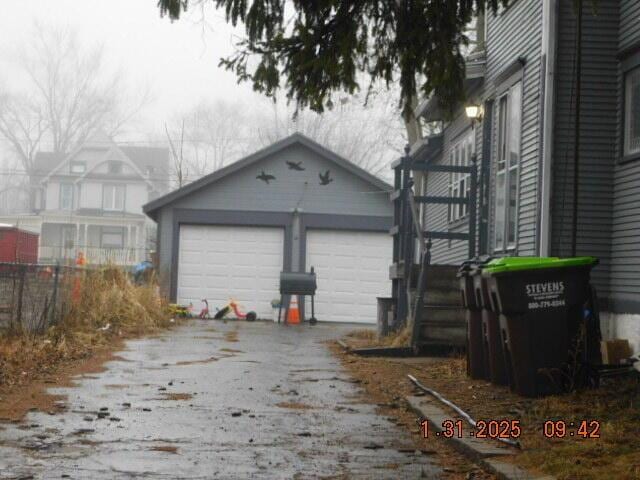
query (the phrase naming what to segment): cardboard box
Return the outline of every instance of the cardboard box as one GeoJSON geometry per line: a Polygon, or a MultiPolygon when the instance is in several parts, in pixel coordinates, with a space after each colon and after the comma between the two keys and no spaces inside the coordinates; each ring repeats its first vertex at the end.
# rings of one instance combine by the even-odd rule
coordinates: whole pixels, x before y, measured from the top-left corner
{"type": "Polygon", "coordinates": [[[632,351],[628,339],[612,339],[614,340],[602,341],[601,344],[601,349],[603,364],[612,365],[617,365],[621,363],[621,361],[627,359],[632,356],[632,351]]]}

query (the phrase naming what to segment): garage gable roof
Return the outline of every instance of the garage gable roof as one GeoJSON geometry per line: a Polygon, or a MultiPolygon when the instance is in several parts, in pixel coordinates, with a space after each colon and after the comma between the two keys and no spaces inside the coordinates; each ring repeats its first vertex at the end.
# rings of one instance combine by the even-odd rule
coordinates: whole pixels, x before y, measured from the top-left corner
{"type": "Polygon", "coordinates": [[[143,206],[143,212],[155,220],[157,210],[179,199],[183,198],[228,176],[252,165],[267,157],[296,144],[302,145],[315,152],[327,160],[331,161],[377,188],[381,190],[391,190],[391,186],[382,180],[323,146],[300,133],[297,132],[291,135],[231,164],[152,201],[143,206]]]}

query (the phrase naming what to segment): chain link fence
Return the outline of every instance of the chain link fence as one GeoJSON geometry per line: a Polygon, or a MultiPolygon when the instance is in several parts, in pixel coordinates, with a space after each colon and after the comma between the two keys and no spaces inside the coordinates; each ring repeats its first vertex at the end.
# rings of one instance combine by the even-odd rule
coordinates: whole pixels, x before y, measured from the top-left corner
{"type": "Polygon", "coordinates": [[[73,279],[78,277],[81,270],[77,268],[57,265],[39,265],[8,263],[0,263],[0,332],[17,332],[40,333],[60,320],[65,310],[73,284],[73,279]]]}

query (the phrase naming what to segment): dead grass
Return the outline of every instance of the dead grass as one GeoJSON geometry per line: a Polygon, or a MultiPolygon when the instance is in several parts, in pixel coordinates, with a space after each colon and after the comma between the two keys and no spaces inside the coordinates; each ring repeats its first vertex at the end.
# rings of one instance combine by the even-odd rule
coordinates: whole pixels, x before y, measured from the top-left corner
{"type": "Polygon", "coordinates": [[[193,395],[188,393],[162,393],[163,398],[161,399],[165,400],[180,401],[189,400],[193,398],[193,395]]]}
{"type": "Polygon", "coordinates": [[[114,267],[106,267],[99,270],[85,271],[77,277],[63,279],[60,288],[60,300],[64,306],[64,314],[60,321],[41,335],[34,336],[23,332],[0,337],[0,397],[4,399],[0,404],[0,417],[19,418],[30,408],[47,408],[48,401],[45,389],[52,384],[58,384],[72,372],[89,373],[97,368],[93,361],[103,362],[110,359],[113,350],[122,346],[123,339],[154,332],[172,325],[166,305],[161,301],[156,284],[138,286],[133,284],[124,270],[114,267]],[[7,406],[6,398],[17,399],[11,407],[7,406]],[[89,365],[89,371],[83,371],[83,364],[89,365]]]}
{"type": "MultiPolygon", "coordinates": [[[[403,397],[412,393],[411,385],[406,378],[406,373],[416,373],[417,368],[411,368],[404,362],[392,363],[391,359],[366,357],[346,353],[336,344],[329,344],[330,349],[340,359],[350,375],[354,378],[363,389],[363,401],[377,404],[379,413],[398,425],[407,429],[416,448],[425,454],[434,455],[434,459],[445,468],[442,478],[456,480],[466,480],[472,478],[476,480],[494,479],[495,477],[485,472],[466,457],[458,453],[442,438],[424,438],[417,417],[403,400],[403,397]]],[[[426,368],[430,370],[433,366],[438,369],[440,373],[446,375],[453,370],[447,368],[443,368],[436,363],[430,362],[426,368]]]]}
{"type": "Polygon", "coordinates": [[[281,408],[300,410],[313,409],[316,407],[310,405],[298,402],[280,402],[275,405],[281,408]]]}
{"type": "Polygon", "coordinates": [[[410,327],[407,326],[401,330],[382,337],[379,337],[376,331],[371,329],[365,329],[355,330],[347,334],[345,340],[348,345],[353,348],[378,347],[402,347],[410,345],[412,331],[410,327]]]}
{"type": "Polygon", "coordinates": [[[227,342],[238,342],[238,333],[236,330],[232,330],[224,333],[224,340],[227,342]]]}
{"type": "Polygon", "coordinates": [[[636,379],[609,381],[598,389],[537,399],[527,399],[513,394],[508,387],[497,387],[485,381],[471,380],[466,375],[465,359],[461,358],[420,359],[367,358],[342,353],[335,349],[352,375],[361,380],[366,389],[378,395],[402,397],[413,393],[413,388],[405,375],[412,374],[428,387],[433,388],[468,412],[476,421],[497,419],[520,420],[523,435],[519,438],[523,452],[514,457],[514,462],[528,469],[555,476],[560,480],[640,479],[640,385],[636,379]],[[543,435],[543,424],[548,420],[577,424],[584,419],[600,421],[600,438],[582,438],[574,433],[578,428],[568,428],[574,435],[567,434],[564,438],[548,439],[543,435]]]}
{"type": "Polygon", "coordinates": [[[153,451],[169,453],[173,454],[177,454],[178,452],[178,447],[171,445],[162,445],[160,446],[155,446],[148,449],[152,451],[153,451]]]}

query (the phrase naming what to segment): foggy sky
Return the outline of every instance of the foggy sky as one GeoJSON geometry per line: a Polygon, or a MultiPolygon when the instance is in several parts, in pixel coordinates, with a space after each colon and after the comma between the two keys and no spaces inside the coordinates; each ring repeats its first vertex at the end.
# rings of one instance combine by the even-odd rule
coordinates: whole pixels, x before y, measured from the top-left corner
{"type": "MultiPolygon", "coordinates": [[[[133,86],[149,84],[155,101],[144,109],[144,114],[134,129],[139,129],[140,133],[160,130],[163,121],[174,112],[186,109],[202,99],[214,100],[219,99],[232,100],[239,99],[246,102],[261,101],[260,97],[252,91],[249,84],[237,84],[235,75],[217,67],[219,58],[232,52],[233,29],[225,23],[221,15],[213,10],[208,11],[206,27],[199,23],[201,16],[199,11],[193,11],[178,22],[171,23],[167,17],[161,19],[155,0],[19,0],[0,0],[0,79],[11,84],[12,72],[17,69],[10,61],[15,46],[27,41],[34,21],[59,26],[68,26],[78,29],[80,38],[92,44],[104,44],[106,57],[113,68],[120,67],[133,86]]],[[[242,30],[236,30],[236,36],[242,35],[242,30]]]]}

